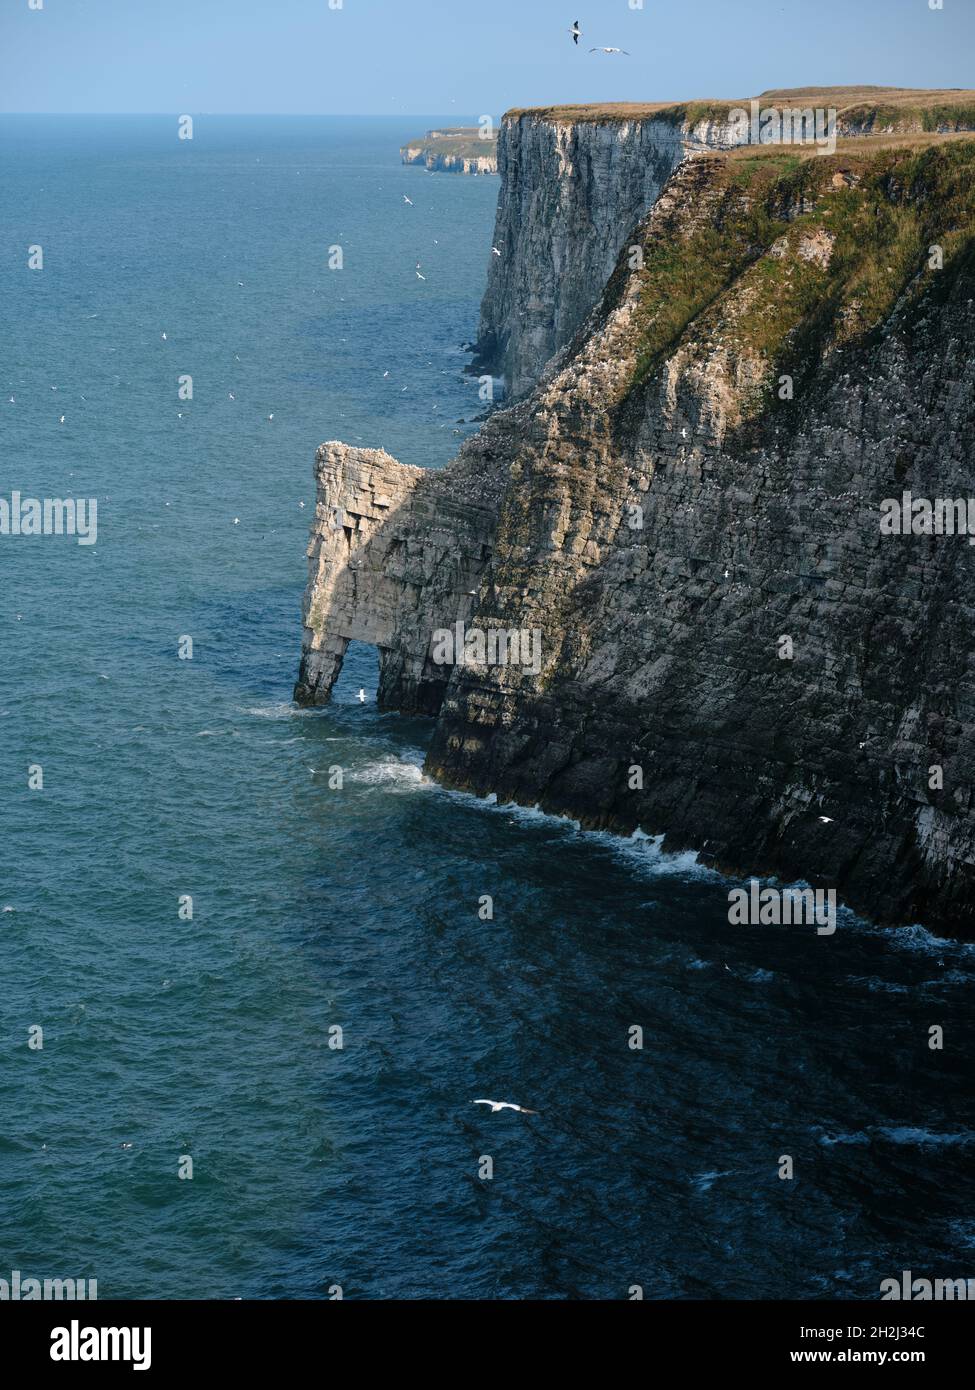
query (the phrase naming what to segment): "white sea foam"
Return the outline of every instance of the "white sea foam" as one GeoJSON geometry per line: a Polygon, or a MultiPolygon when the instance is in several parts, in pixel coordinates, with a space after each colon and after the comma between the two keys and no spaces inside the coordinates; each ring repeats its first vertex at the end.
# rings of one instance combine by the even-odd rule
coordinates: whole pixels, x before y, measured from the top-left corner
{"type": "Polygon", "coordinates": [[[663,850],[665,835],[649,836],[638,828],[629,838],[622,838],[603,831],[593,832],[595,836],[630,864],[649,876],[674,876],[706,880],[719,880],[722,876],[715,870],[700,862],[698,853],[692,850],[671,852],[663,850]]]}
{"type": "Polygon", "coordinates": [[[818,1141],[824,1146],[847,1145],[869,1145],[876,1136],[899,1146],[934,1147],[965,1147],[975,1143],[975,1133],[968,1131],[957,1133],[934,1132],[920,1127],[900,1126],[882,1126],[873,1128],[869,1132],[859,1131],[832,1135],[821,1134],[818,1141]]]}
{"type": "Polygon", "coordinates": [[[568,816],[544,811],[538,805],[524,806],[514,802],[499,802],[495,793],[483,797],[456,789],[440,788],[444,795],[469,807],[503,814],[522,825],[534,827],[549,826],[570,836],[579,836],[591,843],[598,843],[648,877],[668,876],[717,880],[723,876],[700,862],[696,851],[667,852],[663,849],[664,835],[650,836],[638,828],[628,838],[609,831],[594,831],[583,829],[580,822],[568,816]]]}
{"type": "Polygon", "coordinates": [[[975,1143],[975,1133],[968,1131],[960,1133],[937,1133],[923,1128],[900,1126],[898,1127],[882,1127],[878,1132],[885,1138],[898,1145],[919,1146],[967,1146],[975,1143]]]}
{"type": "Polygon", "coordinates": [[[315,709],[299,707],[290,702],[275,702],[251,707],[237,707],[241,712],[256,718],[275,719],[287,719],[299,717],[305,717],[317,713],[315,709]]]}
{"type": "Polygon", "coordinates": [[[695,1175],[693,1181],[697,1190],[703,1193],[710,1191],[715,1181],[725,1176],[733,1175],[735,1170],[716,1171],[708,1171],[695,1175]]]}
{"type": "Polygon", "coordinates": [[[422,767],[423,755],[413,750],[409,750],[399,757],[387,757],[366,764],[349,772],[348,781],[368,785],[384,785],[396,792],[435,788],[435,783],[423,774],[422,767]]]}

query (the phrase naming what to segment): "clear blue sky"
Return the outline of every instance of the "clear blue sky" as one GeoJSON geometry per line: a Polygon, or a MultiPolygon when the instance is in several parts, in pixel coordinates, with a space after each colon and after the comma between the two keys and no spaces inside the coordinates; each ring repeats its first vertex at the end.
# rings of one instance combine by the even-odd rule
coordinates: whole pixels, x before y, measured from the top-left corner
{"type": "Polygon", "coordinates": [[[960,87],[974,83],[975,0],[944,0],[943,11],[931,11],[928,0],[646,0],[642,10],[630,8],[630,0],[346,0],[334,11],[327,0],[43,0],[43,10],[30,10],[27,0],[0,0],[0,109],[7,112],[313,113],[498,113],[513,105],[603,100],[662,100],[746,95],[773,86],[860,84],[960,87]],[[593,44],[622,46],[632,57],[589,55],[593,44]],[[586,39],[576,50],[566,30],[579,17],[586,39]]]}

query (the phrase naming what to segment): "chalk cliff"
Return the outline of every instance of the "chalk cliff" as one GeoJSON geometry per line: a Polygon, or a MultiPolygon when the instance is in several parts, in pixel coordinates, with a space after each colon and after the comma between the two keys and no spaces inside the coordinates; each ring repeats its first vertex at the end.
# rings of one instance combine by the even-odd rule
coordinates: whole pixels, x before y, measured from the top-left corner
{"type": "MultiPolygon", "coordinates": [[[[728,119],[733,108],[751,109],[751,98],[735,101],[640,105],[613,104],[596,108],[553,107],[509,112],[500,125],[497,156],[502,182],[493,241],[501,256],[489,255],[473,369],[503,376],[509,397],[522,397],[538,380],[555,351],[570,342],[598,300],[622,250],[640,218],[652,207],[667,179],[692,149],[727,148],[742,142],[741,129],[728,119]]],[[[754,99],[759,110],[835,111],[838,137],[972,128],[975,124],[974,94],[874,88],[773,89],[754,99]]]]}
{"type": "Polygon", "coordinates": [[[471,175],[493,175],[498,173],[497,136],[483,137],[477,127],[453,127],[443,130],[430,130],[425,137],[400,147],[402,163],[423,165],[429,172],[447,172],[471,175]]]}
{"type": "MultiPolygon", "coordinates": [[[[684,158],[688,127],[674,117],[610,121],[566,121],[530,112],[506,116],[499,131],[498,160],[502,180],[493,244],[501,255],[490,255],[473,369],[503,376],[508,394],[521,397],[534,384],[557,349],[569,342],[593,307],[615,265],[624,241],[659,195],[668,178],[684,158]]],[[[729,139],[729,130],[716,125],[699,132],[711,143],[729,139]]]]}
{"type": "Polygon", "coordinates": [[[446,470],[428,474],[378,454],[331,443],[320,450],[299,702],[324,702],[350,637],[380,647],[384,705],[438,714],[426,769],[445,784],[570,814],[589,826],[666,835],[666,847],[698,849],[719,867],[808,879],[883,922],[921,921],[956,935],[975,935],[975,551],[964,536],[880,534],[880,502],[909,490],[918,498],[964,498],[972,491],[970,444],[975,423],[975,140],[935,138],[877,150],[858,142],[825,159],[775,150],[693,155],[672,173],[650,211],[622,234],[623,248],[596,307],[530,397],[495,415],[446,470]],[[479,630],[539,630],[542,672],[519,665],[437,665],[432,634],[460,620],[479,630]]]}

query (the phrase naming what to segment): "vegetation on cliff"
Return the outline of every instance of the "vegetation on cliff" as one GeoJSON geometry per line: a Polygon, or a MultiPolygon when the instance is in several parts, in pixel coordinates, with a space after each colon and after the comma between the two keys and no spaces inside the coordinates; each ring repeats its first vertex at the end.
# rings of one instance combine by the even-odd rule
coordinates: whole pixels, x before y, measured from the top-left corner
{"type": "Polygon", "coordinates": [[[497,172],[497,135],[482,136],[479,127],[452,127],[441,130],[432,130],[425,136],[400,147],[403,163],[422,164],[431,169],[439,168],[467,172],[497,172]]]}
{"type": "Polygon", "coordinates": [[[694,218],[654,232],[643,249],[636,366],[631,385],[640,384],[681,347],[691,357],[720,355],[736,364],[739,385],[750,383],[739,406],[742,419],[776,398],[781,376],[801,379],[828,352],[869,335],[887,321],[895,307],[913,303],[970,255],[975,221],[975,139],[957,138],[896,141],[879,149],[870,141],[853,142],[830,157],[807,150],[745,147],[729,155],[707,158],[707,195],[694,218]]]}
{"type": "MultiPolygon", "coordinates": [[[[891,133],[950,131],[975,128],[975,90],[937,90],[870,87],[770,89],[755,97],[763,107],[791,107],[836,108],[838,121],[844,126],[891,133]]],[[[703,121],[726,122],[730,110],[748,105],[752,97],[722,99],[710,98],[681,102],[627,102],[515,108],[506,112],[506,120],[527,116],[558,123],[605,122],[658,119],[669,123],[695,125],[703,121]]]]}

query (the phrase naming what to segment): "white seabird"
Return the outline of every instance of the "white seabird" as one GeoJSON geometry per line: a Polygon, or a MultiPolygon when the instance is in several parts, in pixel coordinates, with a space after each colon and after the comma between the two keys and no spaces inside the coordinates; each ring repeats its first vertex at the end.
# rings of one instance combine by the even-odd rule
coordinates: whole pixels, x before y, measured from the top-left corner
{"type": "Polygon", "coordinates": [[[594,47],[590,49],[590,53],[600,52],[606,54],[621,54],[629,57],[629,52],[618,47],[605,47],[594,47]]]}
{"type": "Polygon", "coordinates": [[[580,26],[580,22],[576,20],[571,29],[567,31],[573,38],[575,45],[578,46],[579,40],[583,33],[580,26]]]}
{"type": "Polygon", "coordinates": [[[491,1113],[496,1113],[504,1109],[508,1109],[525,1114],[538,1114],[539,1112],[531,1110],[514,1103],[504,1102],[499,1102],[488,1099],[475,1099],[471,1103],[486,1105],[491,1107],[491,1113]]]}

